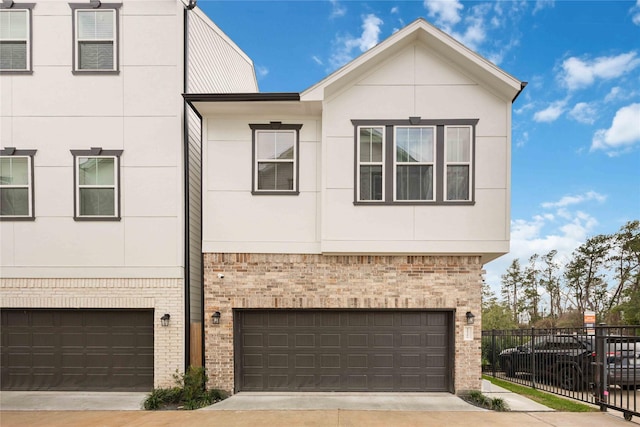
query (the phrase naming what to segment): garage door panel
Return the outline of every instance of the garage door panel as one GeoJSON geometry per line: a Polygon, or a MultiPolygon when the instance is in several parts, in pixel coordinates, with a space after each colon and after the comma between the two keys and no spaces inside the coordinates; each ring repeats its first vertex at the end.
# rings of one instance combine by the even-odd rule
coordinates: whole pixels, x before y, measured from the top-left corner
{"type": "Polygon", "coordinates": [[[239,310],[235,312],[237,365],[236,391],[314,390],[333,391],[451,391],[450,381],[453,356],[449,342],[451,312],[374,311],[302,310],[239,310]],[[429,326],[431,316],[436,316],[433,326],[429,326]]]}
{"type": "Polygon", "coordinates": [[[132,390],[147,391],[153,387],[153,310],[74,310],[2,309],[2,390],[132,390]]]}

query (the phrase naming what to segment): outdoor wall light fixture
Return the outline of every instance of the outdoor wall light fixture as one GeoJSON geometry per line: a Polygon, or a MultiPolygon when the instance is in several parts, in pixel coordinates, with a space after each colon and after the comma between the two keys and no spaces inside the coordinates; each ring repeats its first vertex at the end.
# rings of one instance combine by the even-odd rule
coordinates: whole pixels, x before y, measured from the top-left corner
{"type": "Polygon", "coordinates": [[[170,314],[166,313],[160,318],[161,322],[161,324],[164,328],[165,327],[169,325],[170,317],[171,317],[170,314]]]}
{"type": "Polygon", "coordinates": [[[212,323],[215,324],[220,324],[221,313],[218,311],[217,311],[213,313],[211,317],[212,319],[212,323]]]}
{"type": "Polygon", "coordinates": [[[472,325],[474,324],[474,320],[475,316],[469,311],[467,312],[466,313],[466,317],[467,325],[472,325]]]}

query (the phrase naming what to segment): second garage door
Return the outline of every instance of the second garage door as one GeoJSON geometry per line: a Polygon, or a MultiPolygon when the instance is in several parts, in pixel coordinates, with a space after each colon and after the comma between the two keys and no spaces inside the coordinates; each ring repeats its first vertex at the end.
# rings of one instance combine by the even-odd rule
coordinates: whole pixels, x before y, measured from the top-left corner
{"type": "Polygon", "coordinates": [[[147,391],[153,388],[154,354],[153,310],[70,310],[30,309],[2,309],[1,318],[2,353],[1,358],[1,390],[80,390],[103,391],[147,391]]]}
{"type": "Polygon", "coordinates": [[[236,310],[235,315],[235,374],[237,391],[452,391],[453,352],[451,324],[452,312],[408,311],[369,311],[361,310],[345,311],[323,310],[236,310]]]}

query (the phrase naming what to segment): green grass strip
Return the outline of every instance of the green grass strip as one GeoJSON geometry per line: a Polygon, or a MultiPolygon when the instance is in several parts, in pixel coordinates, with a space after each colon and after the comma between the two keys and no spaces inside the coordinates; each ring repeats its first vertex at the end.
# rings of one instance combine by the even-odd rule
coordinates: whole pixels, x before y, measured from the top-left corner
{"type": "Polygon", "coordinates": [[[523,396],[557,411],[566,412],[599,412],[598,408],[577,402],[538,390],[512,383],[491,377],[487,375],[482,375],[483,378],[500,387],[523,396]]]}

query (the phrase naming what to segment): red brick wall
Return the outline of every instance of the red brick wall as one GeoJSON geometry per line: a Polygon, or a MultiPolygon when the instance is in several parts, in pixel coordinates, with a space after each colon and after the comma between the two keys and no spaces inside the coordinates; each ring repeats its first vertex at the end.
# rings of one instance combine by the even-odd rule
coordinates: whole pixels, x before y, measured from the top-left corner
{"type": "Polygon", "coordinates": [[[210,378],[210,386],[233,392],[234,381],[233,354],[233,308],[292,308],[397,309],[455,309],[455,363],[454,382],[456,392],[480,388],[480,328],[482,265],[478,256],[340,256],[281,254],[232,254],[206,253],[204,257],[205,309],[205,362],[210,378]],[[466,311],[471,311],[476,317],[473,341],[463,341],[466,311]],[[212,325],[211,316],[215,311],[221,311],[220,325],[212,325]]]}

